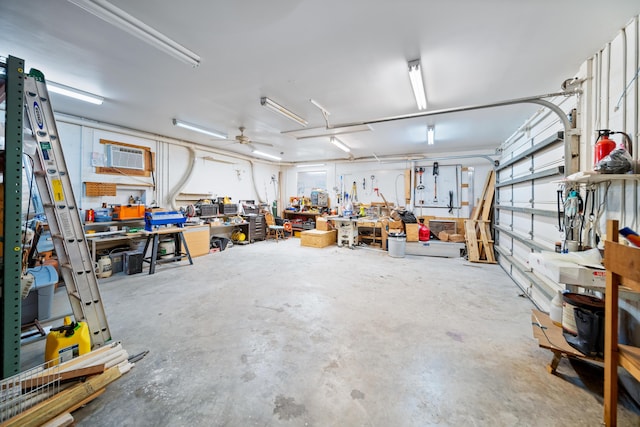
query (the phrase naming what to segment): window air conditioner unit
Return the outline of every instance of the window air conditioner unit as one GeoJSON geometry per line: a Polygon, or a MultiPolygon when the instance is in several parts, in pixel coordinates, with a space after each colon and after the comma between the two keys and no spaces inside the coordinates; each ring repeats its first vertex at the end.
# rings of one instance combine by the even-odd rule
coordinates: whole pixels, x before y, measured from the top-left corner
{"type": "Polygon", "coordinates": [[[107,165],[108,167],[144,170],[145,168],[145,163],[144,159],[145,151],[141,149],[126,147],[115,145],[107,145],[107,165]]]}

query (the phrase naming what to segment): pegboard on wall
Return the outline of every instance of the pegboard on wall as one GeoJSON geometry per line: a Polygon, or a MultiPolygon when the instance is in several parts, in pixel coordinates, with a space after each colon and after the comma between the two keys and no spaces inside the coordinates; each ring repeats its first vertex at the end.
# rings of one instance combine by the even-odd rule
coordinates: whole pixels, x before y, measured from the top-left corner
{"type": "Polygon", "coordinates": [[[341,177],[344,191],[352,197],[355,189],[355,201],[362,203],[383,202],[383,196],[388,202],[398,206],[405,206],[405,169],[379,169],[377,170],[365,170],[349,172],[337,177],[336,182],[336,186],[330,193],[335,193],[336,188],[339,189],[341,185],[341,177]]]}
{"type": "Polygon", "coordinates": [[[438,208],[457,209],[461,207],[461,202],[460,197],[462,176],[462,165],[439,165],[437,161],[430,165],[418,165],[415,167],[414,198],[414,205],[417,207],[431,207],[438,208]]]}

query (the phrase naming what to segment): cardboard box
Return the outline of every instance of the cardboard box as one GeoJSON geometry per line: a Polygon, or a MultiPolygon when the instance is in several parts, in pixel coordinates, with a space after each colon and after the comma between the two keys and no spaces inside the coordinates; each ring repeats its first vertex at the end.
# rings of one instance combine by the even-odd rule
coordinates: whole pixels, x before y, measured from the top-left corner
{"type": "Polygon", "coordinates": [[[320,248],[326,247],[335,244],[337,241],[337,231],[335,230],[328,231],[316,230],[308,230],[300,233],[301,242],[301,246],[320,248]]]}
{"type": "Polygon", "coordinates": [[[320,216],[316,217],[316,228],[317,230],[326,231],[330,231],[334,228],[333,227],[332,223],[325,218],[320,216]]]}
{"type": "Polygon", "coordinates": [[[406,241],[409,242],[415,242],[419,241],[419,224],[415,223],[409,223],[405,225],[406,241]]]}

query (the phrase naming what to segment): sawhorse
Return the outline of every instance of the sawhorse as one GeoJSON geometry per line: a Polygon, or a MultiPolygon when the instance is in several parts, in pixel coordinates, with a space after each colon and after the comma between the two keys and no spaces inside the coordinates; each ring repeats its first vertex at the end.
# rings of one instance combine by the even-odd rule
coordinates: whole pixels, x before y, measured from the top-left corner
{"type": "Polygon", "coordinates": [[[147,261],[150,265],[149,270],[149,274],[154,274],[155,270],[156,264],[177,261],[187,258],[191,266],[193,263],[186,241],[183,234],[183,229],[178,227],[172,227],[168,228],[162,228],[152,231],[145,231],[142,233],[146,234],[146,241],[143,253],[145,256],[151,243],[151,257],[143,257],[143,263],[147,261]],[[161,235],[171,236],[173,238],[174,248],[173,256],[158,259],[158,250],[160,238],[161,235]],[[184,252],[182,252],[182,248],[184,248],[184,252]]]}

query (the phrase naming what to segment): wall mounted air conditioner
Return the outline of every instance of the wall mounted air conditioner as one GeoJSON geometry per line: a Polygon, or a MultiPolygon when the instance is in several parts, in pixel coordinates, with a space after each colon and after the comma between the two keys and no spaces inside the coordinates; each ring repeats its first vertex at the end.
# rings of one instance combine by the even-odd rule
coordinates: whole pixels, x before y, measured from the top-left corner
{"type": "Polygon", "coordinates": [[[106,145],[107,154],[107,165],[108,167],[144,170],[145,168],[145,163],[144,159],[145,151],[141,149],[126,147],[115,145],[106,145]]]}

